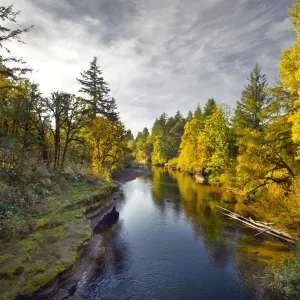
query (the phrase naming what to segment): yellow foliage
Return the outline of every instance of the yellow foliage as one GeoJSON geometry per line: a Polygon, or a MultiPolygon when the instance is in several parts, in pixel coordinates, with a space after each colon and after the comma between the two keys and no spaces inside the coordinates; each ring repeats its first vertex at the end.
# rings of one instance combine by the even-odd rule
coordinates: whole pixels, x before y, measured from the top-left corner
{"type": "Polygon", "coordinates": [[[205,139],[204,135],[200,133],[201,129],[201,122],[197,119],[193,119],[193,121],[187,122],[184,128],[184,134],[183,134],[180,147],[181,151],[178,160],[178,166],[181,170],[191,172],[200,171],[204,167],[204,163],[207,157],[205,151],[204,144],[204,139],[205,139]]]}
{"type": "Polygon", "coordinates": [[[94,173],[98,175],[106,170],[110,171],[114,169],[116,165],[127,152],[127,142],[125,136],[124,127],[121,122],[112,122],[103,117],[96,117],[92,122],[91,126],[87,128],[87,132],[86,137],[91,147],[90,152],[92,160],[92,166],[94,173]]]}
{"type": "Polygon", "coordinates": [[[295,43],[290,49],[284,50],[282,52],[280,63],[280,76],[282,81],[283,87],[289,90],[291,94],[299,97],[292,104],[292,111],[290,112],[288,120],[292,123],[292,138],[295,143],[299,145],[298,150],[298,160],[300,157],[300,117],[300,36],[299,32],[300,28],[300,0],[295,0],[293,5],[291,7],[290,12],[292,19],[292,23],[296,31],[297,35],[295,43]]]}

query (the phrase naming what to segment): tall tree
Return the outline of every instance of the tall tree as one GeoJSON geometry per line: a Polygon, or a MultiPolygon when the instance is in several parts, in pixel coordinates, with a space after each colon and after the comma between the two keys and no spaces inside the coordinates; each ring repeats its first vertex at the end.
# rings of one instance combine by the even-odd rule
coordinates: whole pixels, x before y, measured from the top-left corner
{"type": "Polygon", "coordinates": [[[250,76],[248,79],[249,82],[244,91],[242,92],[241,101],[238,101],[233,119],[233,127],[244,129],[245,128],[259,129],[263,125],[265,121],[265,117],[264,113],[268,107],[270,101],[270,97],[267,91],[267,80],[265,74],[261,74],[261,68],[257,63],[254,69],[250,74],[250,76]]]}
{"type": "MultiPolygon", "coordinates": [[[[20,12],[13,10],[13,5],[8,6],[0,6],[0,19],[2,24],[0,24],[0,75],[2,75],[9,78],[16,79],[19,74],[24,74],[30,70],[30,69],[26,67],[22,67],[25,63],[22,58],[17,58],[12,55],[9,49],[6,45],[8,42],[15,41],[22,43],[21,35],[31,30],[32,26],[27,28],[23,28],[18,24],[16,19],[20,12]],[[16,25],[16,29],[12,29],[9,27],[7,27],[7,24],[16,25]],[[14,65],[12,68],[7,65],[12,62],[14,65]]],[[[0,85],[0,88],[6,87],[0,85]]]]}
{"type": "Polygon", "coordinates": [[[61,139],[62,135],[61,132],[66,124],[67,119],[66,118],[66,114],[71,95],[63,92],[52,92],[50,97],[47,100],[47,106],[51,113],[54,121],[54,127],[52,130],[54,141],[54,168],[57,168],[59,165],[61,154],[61,139]]]}
{"type": "Polygon", "coordinates": [[[118,119],[118,115],[115,110],[116,110],[116,106],[115,99],[111,98],[110,94],[110,90],[107,83],[104,79],[102,73],[103,73],[99,66],[97,57],[94,57],[90,63],[89,69],[80,73],[82,78],[76,80],[81,84],[81,88],[78,92],[81,92],[86,94],[91,98],[83,100],[86,102],[88,110],[92,118],[94,118],[99,114],[104,116],[111,120],[114,119],[118,119]]]}

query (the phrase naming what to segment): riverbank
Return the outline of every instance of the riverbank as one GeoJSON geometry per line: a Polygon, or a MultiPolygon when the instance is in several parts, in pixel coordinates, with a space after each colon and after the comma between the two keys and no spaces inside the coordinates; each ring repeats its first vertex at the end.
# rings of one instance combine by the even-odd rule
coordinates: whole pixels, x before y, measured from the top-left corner
{"type": "MultiPolygon", "coordinates": [[[[144,168],[122,170],[112,177],[117,182],[95,182],[91,183],[81,182],[70,182],[64,191],[43,200],[26,211],[26,220],[31,232],[21,239],[3,243],[0,247],[0,299],[51,299],[53,293],[61,282],[70,278],[74,279],[74,273],[82,275],[80,269],[84,270],[93,257],[99,252],[99,238],[93,238],[93,230],[112,209],[119,197],[118,182],[124,182],[132,180],[140,176],[148,176],[152,173],[144,168]]],[[[69,294],[69,290],[64,290],[63,295],[69,294]]]]}
{"type": "Polygon", "coordinates": [[[152,175],[152,171],[148,169],[146,169],[142,167],[139,167],[135,168],[130,168],[122,170],[113,174],[112,179],[118,182],[119,183],[123,183],[134,180],[135,179],[138,177],[143,176],[150,176],[152,175]]]}
{"type": "Polygon", "coordinates": [[[86,214],[90,214],[105,206],[111,195],[118,190],[118,185],[114,182],[99,182],[95,183],[77,182],[71,182],[64,191],[47,198],[33,206],[26,211],[26,221],[32,232],[22,239],[17,241],[11,241],[0,246],[0,298],[5,299],[26,298],[55,280],[64,273],[72,268],[77,259],[80,255],[80,251],[90,242],[92,236],[91,221],[86,218],[86,214]]]}
{"type": "Polygon", "coordinates": [[[182,173],[168,174],[161,169],[153,168],[153,177],[136,180],[122,185],[122,191],[115,210],[119,212],[119,220],[111,226],[100,232],[94,231],[92,242],[81,259],[82,268],[73,276],[60,286],[58,294],[51,298],[40,298],[54,300],[95,299],[99,298],[108,299],[168,299],[171,293],[177,299],[189,299],[204,298],[219,299],[223,297],[233,299],[242,299],[249,295],[257,295],[256,299],[262,299],[261,277],[264,273],[265,267],[271,260],[289,254],[287,246],[279,241],[261,236],[256,237],[252,231],[223,217],[216,206],[225,203],[229,207],[234,207],[235,203],[228,201],[232,195],[226,195],[216,187],[197,185],[190,176],[186,176],[182,173]],[[240,287],[235,283],[240,282],[240,287]]]}

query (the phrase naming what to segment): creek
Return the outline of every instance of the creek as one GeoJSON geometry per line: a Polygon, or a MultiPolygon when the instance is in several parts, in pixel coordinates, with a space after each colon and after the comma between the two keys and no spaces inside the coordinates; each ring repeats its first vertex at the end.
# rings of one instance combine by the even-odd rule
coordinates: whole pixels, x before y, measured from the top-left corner
{"type": "Polygon", "coordinates": [[[281,258],[289,253],[288,245],[263,234],[254,237],[256,232],[225,218],[220,212],[218,205],[250,215],[254,213],[235,196],[216,187],[197,184],[191,177],[175,171],[167,171],[160,168],[153,168],[153,176],[139,178],[121,185],[122,197],[116,208],[118,214],[110,218],[109,226],[98,226],[94,234],[101,234],[101,247],[105,250],[97,260],[93,262],[93,272],[81,279],[72,295],[66,298],[80,300],[99,299],[188,299],[217,300],[221,299],[236,300],[247,299],[251,300],[276,299],[274,295],[267,293],[263,278],[267,266],[272,260],[281,258]]]}

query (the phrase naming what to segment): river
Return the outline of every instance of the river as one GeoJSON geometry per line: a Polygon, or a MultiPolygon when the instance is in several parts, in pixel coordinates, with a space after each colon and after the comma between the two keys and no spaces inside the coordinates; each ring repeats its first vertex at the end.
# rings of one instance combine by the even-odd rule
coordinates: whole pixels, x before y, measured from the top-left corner
{"type": "Polygon", "coordinates": [[[102,230],[102,246],[107,250],[94,265],[92,275],[82,278],[74,294],[67,299],[158,299],[192,299],[213,300],[226,299],[230,300],[241,299],[276,299],[265,292],[263,281],[264,270],[270,261],[288,254],[288,246],[265,235],[254,236],[255,232],[239,225],[221,215],[217,205],[221,205],[251,215],[251,210],[233,195],[215,187],[199,185],[190,177],[181,173],[154,168],[153,177],[140,177],[121,186],[123,196],[117,207],[119,218],[113,226],[102,230]]]}

